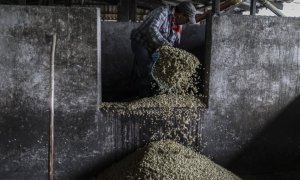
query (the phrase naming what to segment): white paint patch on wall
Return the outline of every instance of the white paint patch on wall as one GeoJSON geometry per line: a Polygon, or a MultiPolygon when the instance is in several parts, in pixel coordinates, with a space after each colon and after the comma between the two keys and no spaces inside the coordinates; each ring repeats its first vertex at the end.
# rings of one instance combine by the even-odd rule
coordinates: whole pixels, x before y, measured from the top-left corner
{"type": "Polygon", "coordinates": [[[48,71],[48,67],[47,66],[43,66],[43,63],[39,63],[42,62],[47,57],[47,53],[45,52],[44,51],[44,56],[40,56],[37,52],[37,47],[23,41],[22,41],[18,44],[18,48],[21,52],[17,54],[16,59],[16,63],[19,65],[15,67],[23,67],[23,69],[17,69],[16,72],[20,72],[17,74],[25,73],[22,77],[18,75],[19,78],[18,81],[21,85],[21,89],[24,94],[22,95],[29,97],[38,101],[39,102],[46,102],[49,95],[49,89],[47,81],[49,78],[46,72],[48,71]]]}

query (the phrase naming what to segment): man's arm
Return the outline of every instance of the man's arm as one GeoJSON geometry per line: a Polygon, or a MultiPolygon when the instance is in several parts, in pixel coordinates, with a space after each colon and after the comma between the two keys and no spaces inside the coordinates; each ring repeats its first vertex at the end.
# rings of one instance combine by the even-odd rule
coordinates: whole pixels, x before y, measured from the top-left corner
{"type": "Polygon", "coordinates": [[[157,12],[157,13],[153,15],[153,19],[149,26],[149,35],[152,42],[158,47],[162,46],[163,45],[171,45],[171,44],[167,39],[163,37],[160,31],[160,27],[162,26],[163,22],[165,22],[166,21],[168,17],[168,13],[166,9],[162,9],[162,10],[157,12]]]}

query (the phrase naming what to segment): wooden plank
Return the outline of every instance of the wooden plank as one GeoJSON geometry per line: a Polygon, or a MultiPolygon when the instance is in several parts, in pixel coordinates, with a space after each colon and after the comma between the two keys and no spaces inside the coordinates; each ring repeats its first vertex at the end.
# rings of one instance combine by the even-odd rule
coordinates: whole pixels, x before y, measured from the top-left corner
{"type": "Polygon", "coordinates": [[[137,7],[137,0],[133,0],[129,1],[129,17],[132,22],[136,22],[136,16],[137,12],[136,14],[137,10],[136,11],[137,7]]]}
{"type": "Polygon", "coordinates": [[[129,20],[129,0],[120,0],[120,2],[118,6],[118,21],[123,22],[128,22],[129,20]]]}
{"type": "Polygon", "coordinates": [[[25,5],[26,5],[26,0],[18,0],[18,4],[25,5]]]}
{"type": "Polygon", "coordinates": [[[71,6],[72,4],[72,0],[65,0],[65,6],[71,6]]]}
{"type": "Polygon", "coordinates": [[[256,0],[251,0],[250,14],[251,15],[255,15],[256,13],[256,0]]]}

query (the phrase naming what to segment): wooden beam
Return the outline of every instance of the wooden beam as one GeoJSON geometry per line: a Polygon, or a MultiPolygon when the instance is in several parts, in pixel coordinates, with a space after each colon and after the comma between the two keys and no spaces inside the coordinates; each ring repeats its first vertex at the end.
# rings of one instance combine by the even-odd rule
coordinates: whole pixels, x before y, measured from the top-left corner
{"type": "Polygon", "coordinates": [[[26,5],[26,0],[18,0],[18,4],[22,5],[26,5]]]}
{"type": "Polygon", "coordinates": [[[164,4],[160,3],[152,2],[138,1],[137,3],[137,7],[145,9],[152,10],[164,4]]]}
{"type": "MultiPolygon", "coordinates": [[[[220,5],[220,11],[227,9],[229,7],[238,3],[238,1],[234,0],[225,0],[227,1],[223,1],[220,5]]],[[[210,10],[208,11],[207,11],[203,14],[196,15],[196,22],[199,22],[205,19],[207,15],[212,13],[212,11],[210,10]]]]}
{"type": "Polygon", "coordinates": [[[72,4],[72,0],[65,0],[65,6],[71,6],[72,4]]]}
{"type": "Polygon", "coordinates": [[[136,11],[137,7],[137,0],[130,0],[129,3],[129,17],[132,22],[136,22],[136,18],[137,10],[136,11]]]}
{"type": "Polygon", "coordinates": [[[54,0],[49,0],[48,5],[53,5],[54,4],[54,0]]]}
{"type": "Polygon", "coordinates": [[[218,15],[220,14],[220,0],[212,0],[212,13],[218,15]]]}
{"type": "Polygon", "coordinates": [[[118,21],[123,22],[128,22],[129,20],[129,1],[131,0],[120,0],[120,2],[118,6],[118,21]]]}
{"type": "Polygon", "coordinates": [[[255,15],[256,13],[256,0],[251,0],[250,13],[250,15],[255,15]]]}

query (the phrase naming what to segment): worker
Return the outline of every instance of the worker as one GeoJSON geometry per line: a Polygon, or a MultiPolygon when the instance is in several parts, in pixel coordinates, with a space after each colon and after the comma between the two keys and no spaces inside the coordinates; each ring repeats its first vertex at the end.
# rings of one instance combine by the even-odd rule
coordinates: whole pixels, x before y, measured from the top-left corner
{"type": "Polygon", "coordinates": [[[140,26],[132,30],[131,35],[131,47],[134,54],[134,66],[133,71],[135,75],[135,88],[137,89],[139,97],[143,97],[150,96],[154,95],[158,87],[152,76],[152,68],[154,64],[159,58],[158,48],[164,45],[172,46],[180,41],[180,34],[182,30],[182,24],[196,24],[195,16],[197,13],[195,6],[190,2],[182,2],[175,6],[167,5],[159,7],[150,12],[141,24],[140,26]]]}

